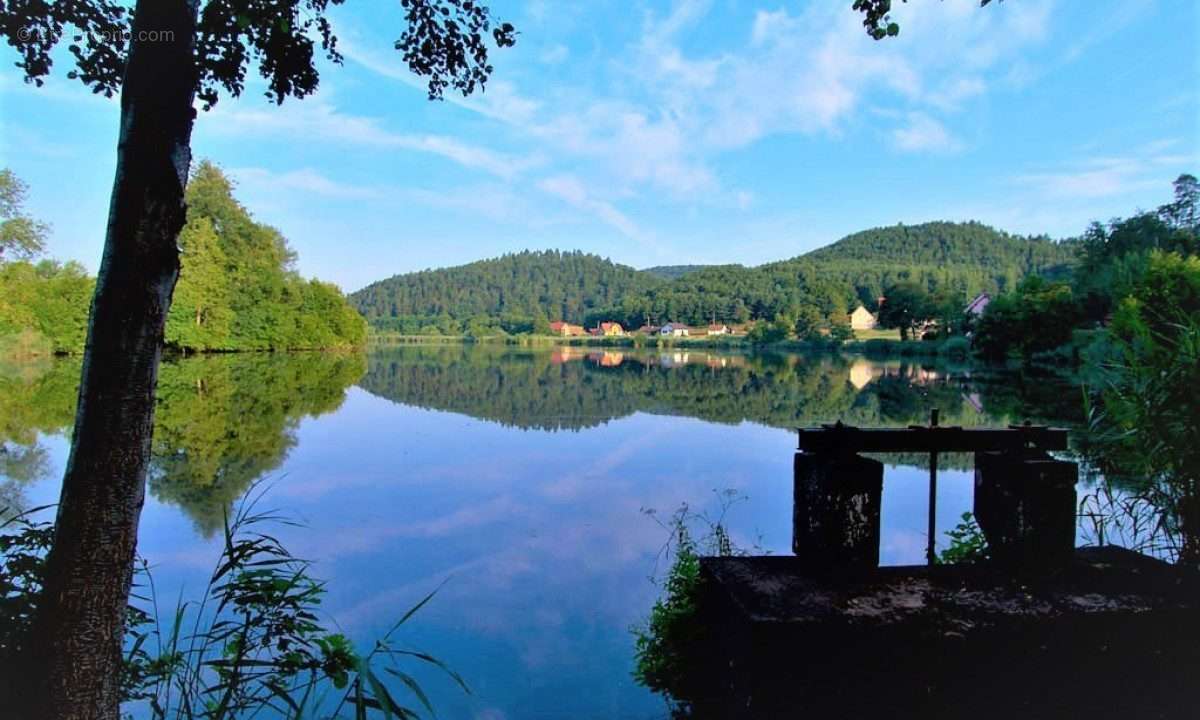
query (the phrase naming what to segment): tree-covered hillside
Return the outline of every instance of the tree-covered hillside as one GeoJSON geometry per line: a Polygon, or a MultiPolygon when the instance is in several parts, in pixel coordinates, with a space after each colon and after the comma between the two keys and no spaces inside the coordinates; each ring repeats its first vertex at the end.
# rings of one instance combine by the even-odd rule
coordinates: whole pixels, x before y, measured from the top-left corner
{"type": "Polygon", "coordinates": [[[350,297],[376,326],[408,332],[469,332],[468,325],[484,327],[483,316],[507,331],[535,327],[542,318],[566,320],[591,326],[602,319],[618,320],[628,327],[677,321],[698,324],[712,321],[739,322],[796,314],[799,308],[813,307],[824,316],[843,316],[861,302],[873,310],[886,289],[900,282],[915,282],[953,305],[982,291],[997,292],[1013,287],[1024,275],[1060,270],[1074,260],[1073,244],[1010,235],[978,223],[933,222],[920,225],[879,228],[857,233],[829,246],[795,258],[751,268],[739,265],[654,267],[640,272],[580,253],[522,253],[454,268],[401,275],[374,284],[350,297]]]}
{"type": "Polygon", "coordinates": [[[705,265],[662,265],[642,269],[643,272],[665,280],[674,280],[706,267],[705,265]]]}
{"type": "Polygon", "coordinates": [[[663,283],[658,278],[597,256],[580,252],[526,251],[456,267],[399,275],[371,284],[349,297],[367,318],[393,318],[399,326],[410,318],[463,322],[479,316],[511,319],[515,322],[538,323],[561,319],[580,324],[593,309],[609,307],[625,296],[642,294],[663,283]]]}

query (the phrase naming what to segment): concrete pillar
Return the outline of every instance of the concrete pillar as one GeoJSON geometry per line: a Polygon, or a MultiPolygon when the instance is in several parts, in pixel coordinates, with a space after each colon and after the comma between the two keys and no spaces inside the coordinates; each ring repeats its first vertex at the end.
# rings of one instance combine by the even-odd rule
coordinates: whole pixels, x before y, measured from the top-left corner
{"type": "Polygon", "coordinates": [[[799,452],[795,455],[794,468],[793,553],[814,569],[872,569],[879,565],[880,520],[883,467],[881,462],[851,454],[839,456],[799,452]]]}
{"type": "Polygon", "coordinates": [[[1075,463],[1056,460],[1042,452],[1020,454],[1008,453],[977,453],[975,463],[974,515],[988,542],[991,555],[998,562],[1034,569],[1061,566],[1073,556],[1075,543],[1078,467],[1075,463]]]}

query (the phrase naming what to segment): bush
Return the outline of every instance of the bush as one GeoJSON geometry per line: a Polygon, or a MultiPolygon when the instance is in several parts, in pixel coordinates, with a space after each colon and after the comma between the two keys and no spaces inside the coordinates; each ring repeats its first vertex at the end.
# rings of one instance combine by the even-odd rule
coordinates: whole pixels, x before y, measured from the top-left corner
{"type": "Polygon", "coordinates": [[[946,357],[954,359],[963,360],[969,357],[970,353],[970,343],[965,337],[957,336],[948,339],[942,343],[939,349],[939,354],[946,357]]]}

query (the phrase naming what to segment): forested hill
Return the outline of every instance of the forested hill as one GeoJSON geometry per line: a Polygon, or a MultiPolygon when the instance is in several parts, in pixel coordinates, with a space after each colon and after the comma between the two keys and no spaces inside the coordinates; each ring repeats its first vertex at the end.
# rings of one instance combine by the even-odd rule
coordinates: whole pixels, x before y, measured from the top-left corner
{"type": "Polygon", "coordinates": [[[601,319],[617,320],[630,327],[673,320],[696,324],[717,320],[736,322],[771,318],[810,304],[826,315],[848,312],[861,302],[872,309],[885,290],[898,282],[913,281],[951,301],[966,301],[980,291],[998,292],[1013,287],[1024,275],[1059,270],[1074,260],[1073,244],[1011,235],[979,223],[932,222],[913,226],[899,225],[862,231],[805,255],[756,267],[675,265],[636,270],[582,253],[526,252],[454,268],[400,275],[374,284],[350,296],[352,301],[376,326],[408,332],[483,332],[496,327],[512,333],[529,329],[549,318],[591,325],[601,319]]]}
{"type": "Polygon", "coordinates": [[[696,271],[703,269],[708,266],[702,265],[666,265],[664,266],[655,266],[642,269],[643,272],[662,279],[669,280],[674,280],[696,271]]]}
{"type": "Polygon", "coordinates": [[[1000,275],[1015,269],[1022,273],[1035,272],[1070,261],[1072,256],[1070,246],[1057,243],[1045,237],[1028,238],[1009,234],[979,223],[931,222],[913,226],[899,225],[871,229],[856,233],[787,262],[802,261],[830,264],[849,263],[883,263],[916,266],[964,266],[977,268],[1000,275]]]}
{"type": "Polygon", "coordinates": [[[461,266],[399,275],[372,284],[350,295],[351,300],[368,319],[381,317],[466,320],[477,316],[517,318],[537,322],[561,319],[581,324],[590,311],[611,306],[625,296],[642,294],[664,282],[648,274],[594,255],[578,252],[526,251],[461,266]]]}

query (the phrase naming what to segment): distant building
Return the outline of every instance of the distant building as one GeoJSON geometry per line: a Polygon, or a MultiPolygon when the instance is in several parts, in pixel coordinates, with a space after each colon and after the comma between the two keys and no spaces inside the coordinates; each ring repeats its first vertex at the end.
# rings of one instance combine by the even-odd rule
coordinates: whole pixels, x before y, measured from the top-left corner
{"type": "Polygon", "coordinates": [[[690,335],[690,328],[686,325],[679,323],[668,323],[660,328],[659,335],[670,337],[686,337],[690,335]]]}
{"type": "Polygon", "coordinates": [[[877,325],[877,317],[860,304],[850,315],[850,325],[853,330],[865,330],[874,329],[877,325]]]}
{"type": "Polygon", "coordinates": [[[585,329],[581,326],[572,324],[562,321],[556,321],[549,324],[550,329],[553,334],[565,337],[576,336],[581,336],[585,334],[585,329]]]}
{"type": "Polygon", "coordinates": [[[658,333],[660,328],[657,326],[647,324],[638,328],[635,332],[640,334],[647,335],[653,335],[658,333]]]}
{"type": "Polygon", "coordinates": [[[991,296],[985,292],[976,296],[965,308],[964,313],[974,317],[978,317],[982,315],[988,305],[991,301],[991,296]]]}
{"type": "Polygon", "coordinates": [[[714,323],[708,325],[707,332],[708,335],[725,335],[730,333],[729,327],[722,323],[714,323]]]}
{"type": "Polygon", "coordinates": [[[598,327],[599,331],[598,334],[606,337],[623,336],[626,334],[623,328],[619,323],[613,322],[601,322],[598,327]]]}

